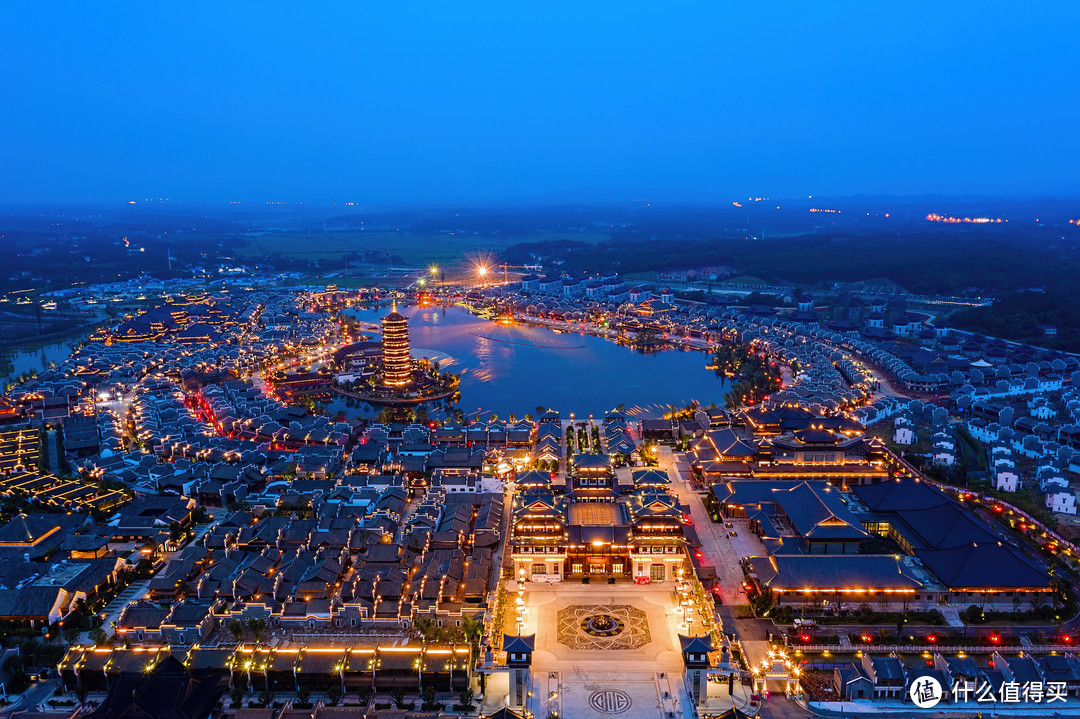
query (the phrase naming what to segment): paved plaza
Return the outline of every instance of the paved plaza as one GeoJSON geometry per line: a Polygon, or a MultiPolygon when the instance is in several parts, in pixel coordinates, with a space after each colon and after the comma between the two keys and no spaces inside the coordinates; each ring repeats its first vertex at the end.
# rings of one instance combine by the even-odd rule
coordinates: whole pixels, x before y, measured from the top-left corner
{"type": "Polygon", "coordinates": [[[680,699],[685,700],[681,679],[683,668],[678,642],[679,619],[673,594],[674,584],[648,585],[585,585],[568,583],[552,585],[527,584],[528,631],[537,633],[532,667],[540,715],[555,709],[565,719],[661,719],[670,711],[681,717],[680,699]]]}
{"type": "Polygon", "coordinates": [[[575,673],[566,674],[561,677],[561,705],[567,719],[630,719],[663,717],[672,707],[672,701],[664,702],[660,679],[653,673],[629,673],[618,671],[614,662],[606,665],[606,671],[600,667],[585,674],[575,673]]]}
{"type": "Polygon", "coordinates": [[[536,650],[533,655],[533,671],[588,671],[615,662],[626,671],[655,672],[681,672],[682,662],[678,647],[679,617],[673,595],[674,584],[648,585],[583,585],[565,583],[549,585],[528,584],[525,598],[528,609],[528,633],[536,632],[536,650]],[[595,618],[608,617],[617,624],[606,632],[604,623],[597,631],[595,618]]]}

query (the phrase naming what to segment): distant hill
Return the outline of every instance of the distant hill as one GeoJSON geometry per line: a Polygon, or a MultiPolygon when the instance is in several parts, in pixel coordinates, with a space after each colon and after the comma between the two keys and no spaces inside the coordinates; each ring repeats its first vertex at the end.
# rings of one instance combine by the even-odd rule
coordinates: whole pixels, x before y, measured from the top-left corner
{"type": "Polygon", "coordinates": [[[897,294],[907,295],[911,293],[899,284],[885,277],[874,278],[847,283],[842,284],[838,289],[846,291],[861,293],[874,293],[886,296],[897,294]]]}

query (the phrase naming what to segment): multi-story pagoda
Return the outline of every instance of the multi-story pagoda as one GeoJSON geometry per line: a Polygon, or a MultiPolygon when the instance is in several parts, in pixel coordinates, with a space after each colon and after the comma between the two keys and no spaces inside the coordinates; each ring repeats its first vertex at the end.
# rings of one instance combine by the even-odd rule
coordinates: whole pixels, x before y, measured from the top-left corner
{"type": "Polygon", "coordinates": [[[412,360],[410,351],[408,319],[397,312],[395,306],[391,313],[382,319],[382,372],[383,384],[388,387],[405,387],[413,383],[412,360]]]}

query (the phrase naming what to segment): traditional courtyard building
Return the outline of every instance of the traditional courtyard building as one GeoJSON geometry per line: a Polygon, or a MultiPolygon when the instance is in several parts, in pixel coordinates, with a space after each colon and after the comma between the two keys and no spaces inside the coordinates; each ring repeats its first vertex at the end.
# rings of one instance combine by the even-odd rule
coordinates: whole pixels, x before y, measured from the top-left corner
{"type": "Polygon", "coordinates": [[[1005,609],[1051,603],[1052,582],[1044,562],[1002,542],[990,526],[963,505],[927,483],[909,478],[856,487],[845,493],[826,481],[734,480],[713,485],[707,502],[715,521],[744,521],[747,530],[760,538],[760,552],[744,557],[744,570],[754,591],[769,594],[774,602],[829,605],[836,609],[869,602],[907,608],[929,608],[939,604],[1005,609]],[[894,545],[896,551],[881,551],[882,540],[894,545]]]}
{"type": "Polygon", "coordinates": [[[551,487],[531,483],[519,491],[514,501],[511,540],[516,576],[524,575],[533,581],[560,581],[564,579],[629,580],[644,582],[672,580],[686,561],[686,541],[683,530],[686,511],[677,498],[668,491],[669,479],[660,470],[636,470],[634,487],[621,494],[609,457],[597,454],[581,454],[573,457],[573,469],[565,495],[557,495],[551,487]]]}
{"type": "Polygon", "coordinates": [[[691,447],[693,471],[707,484],[734,478],[792,480],[826,480],[841,488],[864,485],[889,479],[891,474],[887,466],[885,448],[878,439],[864,436],[862,426],[840,418],[823,417],[807,420],[806,426],[778,434],[782,420],[774,415],[763,416],[759,412],[756,423],[749,423],[743,428],[723,428],[710,430],[691,447]],[[755,428],[752,433],[747,427],[755,428]]]}

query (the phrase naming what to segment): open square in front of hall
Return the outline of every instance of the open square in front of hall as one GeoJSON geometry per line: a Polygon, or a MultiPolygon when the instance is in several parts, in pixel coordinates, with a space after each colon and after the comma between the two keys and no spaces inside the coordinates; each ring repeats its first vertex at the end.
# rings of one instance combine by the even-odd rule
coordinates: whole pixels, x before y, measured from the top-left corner
{"type": "Polygon", "coordinates": [[[615,526],[621,523],[618,504],[606,502],[580,502],[571,504],[568,510],[570,523],[585,526],[601,526],[606,527],[615,526]]]}
{"type": "MultiPolygon", "coordinates": [[[[654,674],[638,673],[628,673],[620,670],[616,659],[607,664],[595,667],[589,674],[568,674],[563,676],[560,685],[562,696],[562,715],[570,719],[658,719],[664,716],[665,703],[663,699],[661,686],[654,674]]],[[[670,698],[666,705],[671,706],[670,698]]]]}
{"type": "Polygon", "coordinates": [[[626,671],[651,672],[682,671],[678,637],[681,616],[678,612],[672,585],[617,585],[543,584],[529,583],[526,588],[525,603],[528,608],[527,633],[536,633],[536,649],[533,656],[533,670],[538,671],[584,671],[609,667],[615,662],[626,671]]]}

